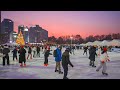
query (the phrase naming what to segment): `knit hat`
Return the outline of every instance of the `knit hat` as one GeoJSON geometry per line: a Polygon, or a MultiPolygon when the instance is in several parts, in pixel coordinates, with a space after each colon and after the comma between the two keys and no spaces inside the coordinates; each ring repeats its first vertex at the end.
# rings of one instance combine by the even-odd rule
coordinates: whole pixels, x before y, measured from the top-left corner
{"type": "Polygon", "coordinates": [[[106,53],[107,49],[108,48],[103,48],[103,52],[104,50],[106,53]]]}
{"type": "Polygon", "coordinates": [[[24,48],[24,46],[22,45],[19,47],[24,48]]]}

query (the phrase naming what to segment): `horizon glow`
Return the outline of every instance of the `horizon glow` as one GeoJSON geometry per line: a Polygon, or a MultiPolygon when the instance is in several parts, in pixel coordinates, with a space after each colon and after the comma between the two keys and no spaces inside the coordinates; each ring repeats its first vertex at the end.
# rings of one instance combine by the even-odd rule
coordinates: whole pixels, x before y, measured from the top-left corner
{"type": "Polygon", "coordinates": [[[98,35],[107,34],[116,33],[120,33],[120,11],[1,11],[1,21],[5,18],[6,18],[10,19],[14,21],[14,31],[18,32],[17,31],[18,29],[18,25],[22,25],[30,27],[30,26],[38,24],[36,25],[38,25],[44,29],[48,31],[48,36],[54,36],[56,37],[70,35],[74,35],[78,34],[82,36],[82,38],[84,38],[90,35],[98,35]]]}

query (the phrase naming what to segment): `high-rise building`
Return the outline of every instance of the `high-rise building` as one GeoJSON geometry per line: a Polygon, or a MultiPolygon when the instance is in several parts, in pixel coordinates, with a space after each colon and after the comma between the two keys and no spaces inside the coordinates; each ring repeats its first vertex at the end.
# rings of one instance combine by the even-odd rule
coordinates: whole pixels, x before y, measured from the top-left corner
{"type": "Polygon", "coordinates": [[[13,30],[14,28],[14,22],[12,20],[8,19],[4,19],[1,24],[1,33],[4,34],[6,33],[9,34],[13,31],[15,30],[13,30]]]}
{"type": "Polygon", "coordinates": [[[30,43],[42,43],[40,42],[44,40],[47,41],[48,39],[48,31],[47,31],[43,29],[41,29],[43,28],[38,25],[36,25],[31,27],[30,26],[29,33],[29,39],[30,43]]]}
{"type": "Polygon", "coordinates": [[[14,22],[12,20],[8,19],[4,19],[1,24],[1,34],[5,35],[5,38],[6,42],[4,43],[10,42],[11,34],[11,32],[15,31],[13,30],[14,28],[14,22]]]}
{"type": "Polygon", "coordinates": [[[29,30],[27,26],[24,28],[24,37],[25,43],[28,43],[29,41],[29,30]]]}

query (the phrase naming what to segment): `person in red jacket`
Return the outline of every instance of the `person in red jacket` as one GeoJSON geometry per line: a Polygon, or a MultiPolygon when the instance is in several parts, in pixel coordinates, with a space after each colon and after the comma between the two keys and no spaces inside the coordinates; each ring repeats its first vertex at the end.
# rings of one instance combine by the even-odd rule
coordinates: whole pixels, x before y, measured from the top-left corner
{"type": "Polygon", "coordinates": [[[103,67],[102,74],[104,75],[108,75],[108,73],[106,73],[107,68],[106,63],[107,61],[111,61],[109,59],[109,57],[107,53],[107,48],[103,48],[103,50],[100,56],[100,66],[95,70],[98,71],[103,67]]]}

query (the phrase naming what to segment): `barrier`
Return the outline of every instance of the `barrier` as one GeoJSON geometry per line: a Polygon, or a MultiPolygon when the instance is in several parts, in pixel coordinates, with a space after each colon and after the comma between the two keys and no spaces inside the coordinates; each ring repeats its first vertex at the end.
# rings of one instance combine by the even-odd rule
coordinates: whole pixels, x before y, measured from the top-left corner
{"type": "Polygon", "coordinates": [[[111,48],[111,52],[119,52],[120,54],[120,48],[111,48]]]}

